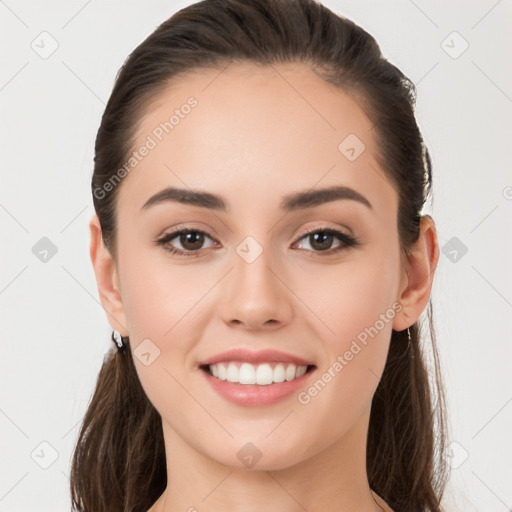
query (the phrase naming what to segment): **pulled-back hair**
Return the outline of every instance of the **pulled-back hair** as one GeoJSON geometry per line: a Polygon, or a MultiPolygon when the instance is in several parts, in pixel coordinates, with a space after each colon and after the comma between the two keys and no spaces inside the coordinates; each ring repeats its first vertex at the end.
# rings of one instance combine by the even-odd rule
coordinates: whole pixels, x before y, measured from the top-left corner
{"type": "MultiPolygon", "coordinates": [[[[402,258],[418,239],[421,213],[432,187],[431,160],[417,124],[414,111],[416,91],[413,83],[396,67],[384,58],[374,38],[353,22],[340,16],[313,0],[205,0],[180,10],[163,23],[129,55],[118,74],[97,133],[92,188],[94,206],[100,221],[104,244],[116,261],[116,198],[120,187],[105,186],[123,166],[132,151],[138,127],[148,105],[176,77],[185,72],[208,67],[221,69],[231,62],[267,65],[294,62],[306,64],[326,81],[335,85],[355,99],[375,126],[373,132],[377,145],[377,161],[398,192],[397,224],[402,258]]],[[[393,330],[385,367],[372,401],[367,444],[367,470],[370,487],[397,512],[438,512],[446,481],[446,467],[443,461],[446,438],[446,410],[432,317],[432,305],[430,300],[426,309],[427,326],[418,320],[410,329],[411,345],[409,350],[407,332],[393,330]],[[432,366],[428,372],[425,347],[432,353],[432,366]],[[430,343],[426,342],[427,327],[430,343]]],[[[114,346],[106,355],[82,424],[72,460],[70,486],[74,510],[85,512],[146,512],[164,491],[167,483],[166,462],[161,417],[148,399],[138,378],[130,349],[119,355],[114,346]]]]}

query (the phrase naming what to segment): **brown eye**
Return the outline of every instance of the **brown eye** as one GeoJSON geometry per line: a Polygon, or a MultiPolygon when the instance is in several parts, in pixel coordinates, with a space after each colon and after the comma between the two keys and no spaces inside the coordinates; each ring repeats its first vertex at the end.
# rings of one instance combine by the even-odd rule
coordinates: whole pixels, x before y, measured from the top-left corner
{"type": "Polygon", "coordinates": [[[355,238],[340,231],[329,228],[321,229],[316,228],[316,231],[312,231],[302,236],[299,240],[299,244],[302,245],[301,240],[307,240],[311,249],[307,249],[312,252],[327,255],[339,252],[350,247],[358,245],[359,243],[355,238]],[[333,242],[338,241],[338,245],[332,248],[333,242]]]}
{"type": "Polygon", "coordinates": [[[184,232],[179,235],[179,240],[182,245],[184,249],[193,251],[201,249],[204,242],[204,235],[202,232],[194,231],[190,231],[188,232],[184,232]]]}
{"type": "Polygon", "coordinates": [[[183,229],[165,235],[155,242],[159,245],[162,245],[167,250],[173,254],[180,256],[196,256],[202,250],[206,239],[213,239],[206,233],[197,229],[183,229]],[[181,247],[175,247],[176,244],[181,247]]]}
{"type": "Polygon", "coordinates": [[[331,234],[323,231],[312,234],[309,235],[310,246],[314,249],[322,251],[330,249],[332,244],[334,240],[334,236],[331,234]]]}

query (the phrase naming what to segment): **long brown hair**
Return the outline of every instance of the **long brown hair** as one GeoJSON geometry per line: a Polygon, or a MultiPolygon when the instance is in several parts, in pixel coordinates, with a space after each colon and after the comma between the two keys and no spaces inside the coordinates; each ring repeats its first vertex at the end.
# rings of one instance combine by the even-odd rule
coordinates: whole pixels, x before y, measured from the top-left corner
{"type": "MultiPolygon", "coordinates": [[[[397,223],[402,257],[418,238],[421,212],[432,189],[431,160],[415,119],[414,109],[416,92],[414,85],[402,72],[384,58],[374,38],[351,21],[340,16],[313,0],[205,0],[180,10],[162,24],[128,56],[118,74],[98,131],[95,147],[95,163],[91,186],[95,210],[99,218],[105,246],[116,261],[116,196],[121,186],[111,186],[130,155],[140,121],[150,101],[162,92],[172,78],[186,71],[208,67],[221,68],[233,61],[271,65],[275,63],[298,62],[309,65],[320,77],[355,97],[374,125],[379,163],[396,188],[399,198],[397,223]]],[[[410,329],[411,345],[409,350],[406,331],[393,331],[385,368],[372,402],[367,448],[367,468],[370,487],[397,512],[438,512],[447,477],[443,458],[446,441],[446,409],[432,318],[432,304],[430,300],[426,312],[431,343],[426,342],[422,323],[416,322],[410,329]],[[431,351],[433,364],[427,371],[426,346],[431,351]]],[[[130,350],[119,355],[113,346],[106,355],[81,427],[71,465],[70,488],[74,510],[86,512],[146,512],[164,491],[167,483],[165,451],[160,416],[148,399],[139,381],[130,350]]]]}

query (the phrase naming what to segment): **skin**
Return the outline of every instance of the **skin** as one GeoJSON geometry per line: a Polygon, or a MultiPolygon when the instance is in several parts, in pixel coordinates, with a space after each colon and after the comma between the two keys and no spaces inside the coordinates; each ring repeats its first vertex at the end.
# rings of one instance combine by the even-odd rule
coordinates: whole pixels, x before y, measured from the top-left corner
{"type": "MultiPolygon", "coordinates": [[[[224,70],[202,70],[174,81],[147,110],[139,126],[136,148],[142,144],[148,134],[193,95],[199,103],[121,182],[117,206],[117,262],[104,247],[97,215],[90,220],[91,256],[101,300],[112,328],[129,337],[131,350],[148,337],[161,353],[148,367],[133,358],[145,392],[162,417],[169,479],[166,490],[150,512],[185,510],[244,512],[271,510],[292,512],[392,510],[370,490],[365,465],[366,443],[371,402],[385,364],[392,330],[403,331],[417,320],[427,305],[439,254],[434,220],[423,215],[419,239],[408,255],[407,269],[402,266],[397,228],[398,194],[377,163],[371,122],[351,97],[322,80],[305,65],[289,64],[263,68],[248,64],[235,64],[224,70]],[[295,395],[270,407],[241,407],[226,401],[210,388],[198,366],[199,362],[227,349],[240,346],[255,350],[273,348],[316,362],[315,378],[307,381],[306,389],[349,349],[351,342],[396,302],[403,307],[308,405],[300,404],[295,395]],[[278,204],[289,193],[332,185],[348,185],[368,198],[373,209],[353,200],[337,200],[284,214],[278,204]],[[153,194],[170,185],[220,194],[230,207],[226,212],[169,202],[141,211],[142,204],[153,194]],[[178,257],[153,242],[179,225],[208,232],[198,257],[178,257]],[[357,235],[360,244],[326,257],[304,232],[313,227],[332,228],[357,235]],[[352,163],[338,149],[338,144],[351,132],[364,142],[366,150],[352,163]],[[261,255],[249,265],[235,250],[246,236],[252,236],[263,249],[261,255]],[[247,468],[236,453],[250,441],[263,455],[253,467],[247,468]]],[[[177,237],[172,242],[176,248],[187,250],[177,237]]],[[[335,236],[331,247],[343,245],[335,236]]]]}

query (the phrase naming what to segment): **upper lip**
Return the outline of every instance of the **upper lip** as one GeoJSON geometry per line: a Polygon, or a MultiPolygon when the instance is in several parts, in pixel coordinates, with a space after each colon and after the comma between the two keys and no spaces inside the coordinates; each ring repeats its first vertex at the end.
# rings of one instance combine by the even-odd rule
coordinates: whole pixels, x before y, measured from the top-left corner
{"type": "Polygon", "coordinates": [[[212,365],[220,362],[235,361],[241,361],[250,363],[283,362],[293,363],[300,366],[303,365],[305,366],[314,365],[313,363],[294,355],[272,349],[267,349],[258,351],[254,351],[243,348],[235,348],[216,355],[199,363],[199,366],[203,366],[212,365]]]}

